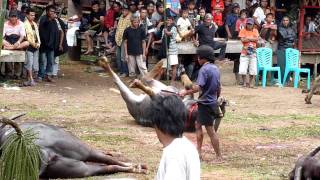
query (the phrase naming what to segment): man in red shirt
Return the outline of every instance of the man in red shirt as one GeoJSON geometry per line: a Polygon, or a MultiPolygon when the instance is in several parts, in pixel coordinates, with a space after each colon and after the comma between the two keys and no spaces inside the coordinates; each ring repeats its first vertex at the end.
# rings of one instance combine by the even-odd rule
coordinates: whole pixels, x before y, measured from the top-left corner
{"type": "Polygon", "coordinates": [[[121,4],[119,2],[115,2],[109,10],[107,10],[107,11],[104,18],[104,30],[103,34],[105,41],[106,45],[108,45],[108,39],[109,33],[110,31],[114,31],[116,27],[116,20],[121,14],[121,4]]]}

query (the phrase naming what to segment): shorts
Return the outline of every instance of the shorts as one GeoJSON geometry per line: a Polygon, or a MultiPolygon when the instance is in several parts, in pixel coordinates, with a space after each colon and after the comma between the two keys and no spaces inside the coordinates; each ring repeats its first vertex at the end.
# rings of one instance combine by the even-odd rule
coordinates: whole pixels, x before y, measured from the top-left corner
{"type": "Polygon", "coordinates": [[[219,107],[217,105],[213,107],[206,105],[205,105],[198,103],[198,115],[197,120],[201,125],[208,126],[213,126],[214,121],[216,118],[220,118],[219,115],[219,111],[220,113],[219,107]]]}
{"type": "Polygon", "coordinates": [[[168,55],[167,59],[166,61],[166,58],[163,62],[163,64],[162,68],[167,68],[167,60],[169,61],[169,65],[171,66],[176,65],[178,65],[178,55],[168,55]]]}
{"type": "Polygon", "coordinates": [[[93,30],[87,30],[86,32],[92,37],[94,37],[96,35],[97,31],[93,30]]]}
{"type": "Polygon", "coordinates": [[[257,75],[257,59],[255,54],[253,55],[241,55],[240,57],[239,74],[244,75],[245,75],[249,72],[250,75],[257,75]]]}
{"type": "Polygon", "coordinates": [[[30,71],[38,72],[39,70],[39,51],[37,50],[33,52],[31,51],[26,51],[26,59],[24,64],[24,68],[30,71]]]}

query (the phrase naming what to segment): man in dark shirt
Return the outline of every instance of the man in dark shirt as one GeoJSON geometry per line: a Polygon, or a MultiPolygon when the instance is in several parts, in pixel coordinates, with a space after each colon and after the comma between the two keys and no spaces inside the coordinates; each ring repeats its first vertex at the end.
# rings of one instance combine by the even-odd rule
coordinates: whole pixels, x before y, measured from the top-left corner
{"type": "Polygon", "coordinates": [[[136,75],[136,70],[135,72],[137,65],[141,75],[145,75],[147,73],[146,62],[146,56],[145,52],[146,48],[146,34],[144,29],[140,26],[139,25],[140,21],[138,16],[132,16],[131,19],[131,26],[125,29],[123,36],[125,53],[125,56],[128,63],[129,75],[129,77],[135,77],[136,75]]]}
{"type": "Polygon", "coordinates": [[[95,1],[97,0],[93,1],[91,6],[92,10],[89,16],[89,20],[88,18],[91,27],[90,28],[90,29],[86,31],[84,35],[85,35],[86,42],[88,46],[88,48],[86,52],[83,54],[87,55],[92,53],[93,51],[93,37],[102,30],[101,25],[104,21],[105,12],[100,10],[99,5],[100,5],[99,1],[95,1]]]}
{"type": "Polygon", "coordinates": [[[198,85],[194,85],[191,90],[183,90],[179,93],[182,97],[189,94],[193,94],[200,91],[200,95],[198,101],[198,117],[196,123],[197,144],[197,148],[201,159],[201,150],[202,146],[203,138],[202,126],[205,126],[207,132],[211,140],[212,145],[216,153],[218,161],[222,160],[219,144],[219,139],[217,133],[218,128],[221,120],[220,111],[217,101],[217,99],[220,95],[221,90],[220,77],[220,73],[218,67],[214,65],[214,50],[210,46],[204,45],[197,48],[198,61],[201,66],[202,64],[196,83],[198,85]],[[214,128],[212,127],[214,123],[214,128]]]}
{"type": "Polygon", "coordinates": [[[52,73],[55,56],[54,52],[59,43],[59,31],[55,18],[56,16],[55,11],[56,9],[54,5],[49,5],[46,9],[46,15],[41,17],[40,19],[39,26],[39,32],[41,44],[40,47],[40,51],[39,72],[38,77],[41,81],[45,76],[45,80],[51,82],[53,81],[50,76],[52,73]]]}
{"type": "Polygon", "coordinates": [[[206,14],[205,16],[204,23],[200,25],[195,28],[195,33],[197,34],[197,38],[199,41],[195,40],[197,41],[195,42],[197,46],[207,45],[212,47],[215,50],[220,49],[220,52],[218,58],[220,60],[224,60],[225,56],[226,47],[226,43],[222,42],[214,41],[214,36],[216,32],[217,28],[216,28],[215,24],[212,23],[212,15],[210,14],[206,14]]]}

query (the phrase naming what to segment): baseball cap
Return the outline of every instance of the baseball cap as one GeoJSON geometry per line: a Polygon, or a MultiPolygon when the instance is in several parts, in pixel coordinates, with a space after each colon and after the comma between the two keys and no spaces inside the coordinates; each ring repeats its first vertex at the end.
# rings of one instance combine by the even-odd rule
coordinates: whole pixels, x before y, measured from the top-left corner
{"type": "Polygon", "coordinates": [[[250,24],[253,25],[254,23],[254,19],[252,18],[248,18],[246,24],[250,24]]]}
{"type": "Polygon", "coordinates": [[[239,3],[233,3],[232,6],[233,10],[235,8],[240,8],[240,7],[239,3]]]}
{"type": "Polygon", "coordinates": [[[202,46],[198,47],[197,51],[197,55],[201,58],[207,59],[209,61],[213,62],[215,59],[214,52],[213,48],[207,45],[200,45],[202,46]]]}

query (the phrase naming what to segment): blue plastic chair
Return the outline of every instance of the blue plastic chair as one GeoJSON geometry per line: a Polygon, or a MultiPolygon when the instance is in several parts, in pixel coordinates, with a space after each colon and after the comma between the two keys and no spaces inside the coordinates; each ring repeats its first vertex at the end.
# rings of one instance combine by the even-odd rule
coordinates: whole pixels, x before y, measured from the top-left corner
{"type": "MultiPolygon", "coordinates": [[[[280,67],[272,67],[272,57],[273,53],[271,48],[258,48],[257,51],[257,68],[256,84],[258,84],[259,80],[259,72],[262,71],[263,71],[262,80],[262,87],[265,88],[266,86],[267,77],[267,73],[268,71],[273,72],[277,71],[278,73],[278,81],[280,85],[280,87],[282,87],[281,78],[281,74],[280,67]]],[[[273,74],[271,77],[271,82],[273,82],[274,76],[273,78],[273,74]]]]}
{"type": "Polygon", "coordinates": [[[285,85],[286,80],[290,72],[294,72],[295,77],[294,80],[294,88],[298,88],[298,84],[300,77],[300,73],[308,73],[308,75],[307,88],[310,89],[310,69],[304,68],[300,68],[299,65],[299,60],[300,54],[298,50],[291,48],[287,48],[285,52],[286,61],[286,65],[283,82],[283,85],[285,85]]]}

